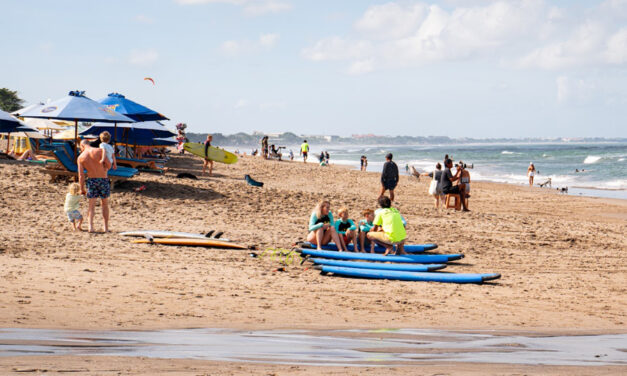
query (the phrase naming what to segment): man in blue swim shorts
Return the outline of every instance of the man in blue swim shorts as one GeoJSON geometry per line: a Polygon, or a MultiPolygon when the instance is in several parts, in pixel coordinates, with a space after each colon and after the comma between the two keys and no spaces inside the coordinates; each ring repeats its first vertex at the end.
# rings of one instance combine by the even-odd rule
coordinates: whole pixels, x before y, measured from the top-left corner
{"type": "Polygon", "coordinates": [[[83,140],[80,145],[82,151],[77,160],[79,175],[79,182],[82,191],[89,200],[88,213],[89,232],[94,232],[93,222],[96,203],[99,198],[101,201],[102,213],[104,221],[104,231],[108,233],[109,212],[108,203],[108,199],[110,195],[110,181],[107,176],[107,172],[111,166],[109,161],[106,157],[101,164],[103,149],[98,148],[94,148],[89,145],[89,141],[83,140]]]}

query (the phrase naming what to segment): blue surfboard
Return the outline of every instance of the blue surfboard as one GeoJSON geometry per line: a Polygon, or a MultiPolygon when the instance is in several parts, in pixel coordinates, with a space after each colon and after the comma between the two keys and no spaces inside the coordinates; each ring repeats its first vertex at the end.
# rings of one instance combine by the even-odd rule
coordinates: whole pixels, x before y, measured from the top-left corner
{"type": "MultiPolygon", "coordinates": [[[[438,248],[438,244],[429,243],[427,244],[419,244],[405,245],[405,251],[408,253],[418,253],[431,250],[438,248]]],[[[337,247],[335,243],[332,242],[320,247],[325,250],[333,250],[337,251],[337,247]]],[[[375,244],[375,253],[385,253],[385,248],[375,244]]],[[[317,246],[309,242],[305,242],[301,245],[306,248],[317,248],[317,246]]],[[[349,251],[354,251],[354,244],[348,244],[347,247],[349,251]]],[[[369,252],[370,248],[369,246],[366,246],[366,250],[369,252]]]]}
{"type": "Polygon", "coordinates": [[[329,266],[322,266],[322,273],[332,273],[335,275],[373,279],[384,279],[410,281],[427,281],[451,283],[480,283],[491,280],[497,279],[502,276],[498,273],[468,274],[444,273],[429,273],[383,270],[364,269],[329,266]]]}
{"type": "Polygon", "coordinates": [[[310,249],[302,249],[301,247],[300,252],[305,255],[322,258],[345,260],[356,260],[375,261],[386,262],[409,263],[421,263],[425,264],[434,263],[445,263],[449,261],[459,260],[465,256],[462,254],[441,254],[425,255],[417,254],[397,256],[395,255],[390,255],[386,256],[378,254],[351,252],[343,252],[322,250],[310,249]]]}
{"type": "Polygon", "coordinates": [[[366,262],[339,260],[335,260],[320,258],[313,258],[312,261],[316,264],[320,265],[345,267],[365,269],[388,270],[422,272],[427,272],[439,270],[445,268],[446,264],[408,264],[406,263],[402,264],[386,263],[366,262]]]}

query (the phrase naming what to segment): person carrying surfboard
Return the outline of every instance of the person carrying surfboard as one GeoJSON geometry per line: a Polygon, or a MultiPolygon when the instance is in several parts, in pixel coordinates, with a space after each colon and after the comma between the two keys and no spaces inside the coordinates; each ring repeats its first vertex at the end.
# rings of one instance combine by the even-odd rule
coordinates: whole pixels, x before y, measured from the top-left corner
{"type": "Polygon", "coordinates": [[[208,134],[206,139],[204,143],[204,153],[205,157],[203,165],[202,173],[203,177],[208,166],[209,168],[209,176],[212,176],[213,162],[213,160],[209,159],[208,153],[210,146],[211,148],[212,135],[208,134]]]}
{"type": "Polygon", "coordinates": [[[394,248],[394,245],[398,245],[396,254],[405,255],[404,245],[406,238],[406,233],[401,214],[396,208],[392,208],[390,198],[386,196],[382,196],[377,200],[382,210],[378,210],[373,222],[374,226],[367,234],[367,238],[379,245],[386,248],[384,255],[388,255],[394,248]]]}

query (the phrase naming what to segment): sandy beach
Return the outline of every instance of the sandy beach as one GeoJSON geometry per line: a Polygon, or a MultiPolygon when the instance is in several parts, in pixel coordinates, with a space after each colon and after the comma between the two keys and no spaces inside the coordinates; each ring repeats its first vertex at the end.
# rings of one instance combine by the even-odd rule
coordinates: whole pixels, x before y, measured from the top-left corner
{"type": "MultiPolygon", "coordinates": [[[[264,161],[260,158],[243,157],[234,165],[217,164],[213,176],[193,180],[176,178],[178,172],[200,173],[202,162],[191,156],[173,156],[165,176],[144,173],[113,190],[110,234],[74,233],[63,212],[66,184],[50,183],[39,167],[11,161],[0,161],[0,215],[5,225],[0,227],[0,256],[2,260],[0,304],[0,327],[91,329],[233,328],[244,329],[302,328],[306,329],[379,328],[429,328],[472,330],[535,331],[549,333],[627,333],[627,261],[627,201],[558,195],[555,191],[503,184],[472,182],[471,213],[434,209],[432,199],[427,194],[428,180],[402,176],[397,191],[397,206],[407,220],[410,243],[437,242],[437,253],[463,253],[466,257],[445,270],[459,273],[500,272],[503,278],[483,285],[466,285],[349,279],[321,275],[308,263],[285,266],[269,257],[250,257],[251,252],[136,244],[116,233],[140,229],[183,231],[201,233],[215,228],[237,243],[255,247],[257,255],[269,248],[291,248],[296,241],[304,240],[308,218],[315,204],[323,198],[331,201],[332,211],[348,206],[351,218],[358,219],[362,209],[375,208],[379,185],[379,173],[365,173],[338,166],[325,167],[299,162],[264,161]],[[245,173],[266,184],[263,188],[250,187],[243,179],[245,173]],[[145,191],[133,191],[144,184],[145,191]]],[[[359,368],[290,366],[175,360],[39,357],[0,358],[0,373],[9,374],[25,369],[47,369],[51,375],[67,366],[78,370],[77,374],[320,374],[359,374],[367,371],[359,368]],[[119,365],[113,370],[107,364],[119,365]]],[[[506,374],[616,374],[626,369],[577,367],[487,366],[475,365],[427,365],[423,373],[506,374]]],[[[414,368],[368,368],[369,374],[416,374],[414,368]]],[[[96,229],[103,227],[97,210],[96,229]]],[[[80,209],[86,212],[85,200],[80,209]]]]}

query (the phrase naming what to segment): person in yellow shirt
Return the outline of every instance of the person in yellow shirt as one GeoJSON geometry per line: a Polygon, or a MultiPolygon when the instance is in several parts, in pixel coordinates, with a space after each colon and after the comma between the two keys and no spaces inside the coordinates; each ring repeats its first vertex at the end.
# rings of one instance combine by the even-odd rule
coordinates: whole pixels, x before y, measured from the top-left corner
{"type": "Polygon", "coordinates": [[[390,198],[386,196],[381,196],[377,201],[382,209],[378,210],[373,222],[374,226],[367,234],[367,238],[379,245],[386,248],[384,255],[388,255],[393,249],[396,244],[397,250],[396,254],[405,255],[404,246],[406,237],[406,233],[401,214],[396,208],[392,208],[390,198]]]}
{"type": "Polygon", "coordinates": [[[301,148],[300,153],[303,157],[303,160],[305,164],[308,156],[309,149],[309,145],[307,142],[307,140],[303,140],[305,141],[301,144],[301,148]]]}

